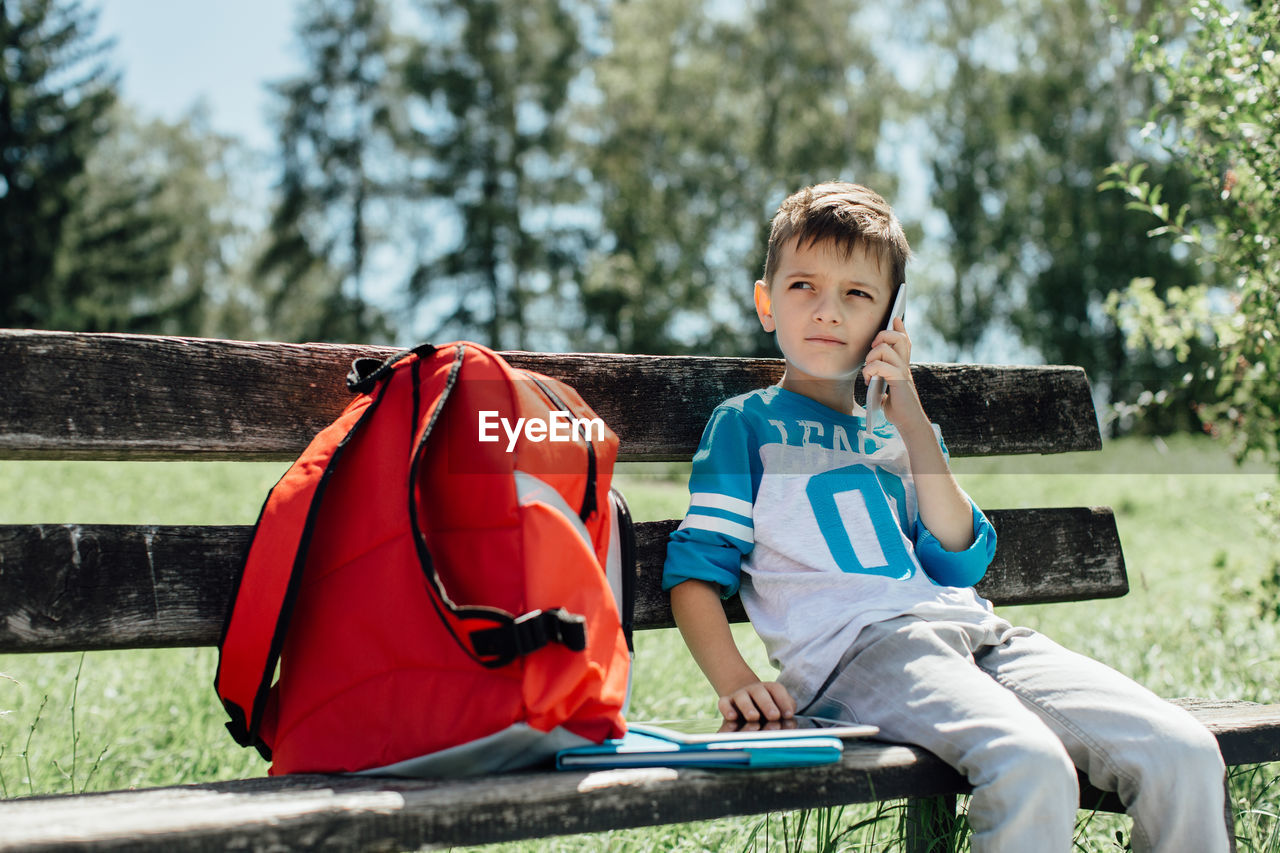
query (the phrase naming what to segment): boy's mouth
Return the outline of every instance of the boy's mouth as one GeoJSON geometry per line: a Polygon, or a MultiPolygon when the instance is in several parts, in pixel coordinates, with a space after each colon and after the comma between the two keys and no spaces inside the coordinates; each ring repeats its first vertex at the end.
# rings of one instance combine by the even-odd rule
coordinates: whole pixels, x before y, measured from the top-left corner
{"type": "Polygon", "coordinates": [[[844,341],[833,337],[821,335],[807,337],[805,341],[817,343],[839,345],[843,345],[844,341]]]}

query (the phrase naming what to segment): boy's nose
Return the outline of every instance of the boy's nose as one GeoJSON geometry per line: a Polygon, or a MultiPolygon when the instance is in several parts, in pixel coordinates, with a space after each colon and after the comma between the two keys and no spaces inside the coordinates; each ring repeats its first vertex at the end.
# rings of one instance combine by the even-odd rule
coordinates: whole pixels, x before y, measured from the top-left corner
{"type": "Polygon", "coordinates": [[[818,322],[838,324],[841,320],[839,309],[830,298],[821,298],[814,307],[813,312],[813,319],[818,322]]]}

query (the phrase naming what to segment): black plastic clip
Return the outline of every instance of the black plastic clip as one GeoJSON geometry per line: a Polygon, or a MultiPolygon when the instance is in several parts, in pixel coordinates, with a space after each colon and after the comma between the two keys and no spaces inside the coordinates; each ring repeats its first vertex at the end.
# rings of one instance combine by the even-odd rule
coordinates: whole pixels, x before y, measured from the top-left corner
{"type": "Polygon", "coordinates": [[[471,632],[470,637],[476,654],[485,659],[486,666],[501,666],[540,649],[553,642],[564,646],[572,651],[583,651],[586,647],[586,621],[584,617],[558,608],[547,610],[534,610],[498,627],[471,632]]]}

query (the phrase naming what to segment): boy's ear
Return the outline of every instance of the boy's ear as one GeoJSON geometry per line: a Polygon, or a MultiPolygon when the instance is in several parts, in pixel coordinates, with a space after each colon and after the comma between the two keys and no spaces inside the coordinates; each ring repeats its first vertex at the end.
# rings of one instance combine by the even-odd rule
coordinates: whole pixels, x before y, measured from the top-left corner
{"type": "Polygon", "coordinates": [[[770,333],[774,332],[776,327],[772,314],[771,303],[768,286],[763,280],[758,280],[755,284],[754,300],[757,313],[765,332],[770,333]]]}

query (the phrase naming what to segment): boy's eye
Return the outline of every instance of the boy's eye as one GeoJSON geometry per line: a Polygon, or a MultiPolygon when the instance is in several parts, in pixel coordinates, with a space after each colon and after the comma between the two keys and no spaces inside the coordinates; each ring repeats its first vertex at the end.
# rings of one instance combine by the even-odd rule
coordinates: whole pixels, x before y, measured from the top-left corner
{"type": "Polygon", "coordinates": [[[852,289],[847,291],[846,295],[863,298],[872,298],[870,294],[865,291],[856,289],[852,289]]]}
{"type": "Polygon", "coordinates": [[[789,289],[808,288],[812,289],[812,285],[806,281],[796,281],[791,284],[789,289]]]}

